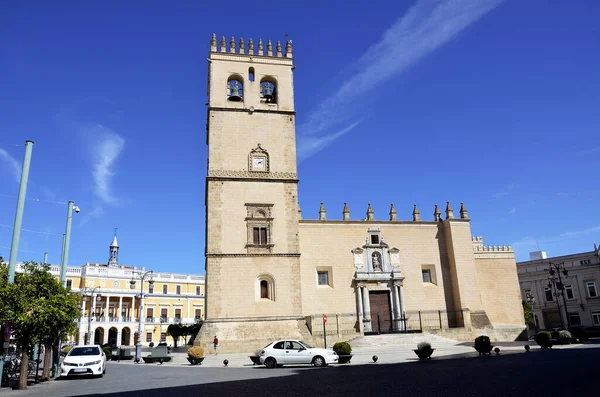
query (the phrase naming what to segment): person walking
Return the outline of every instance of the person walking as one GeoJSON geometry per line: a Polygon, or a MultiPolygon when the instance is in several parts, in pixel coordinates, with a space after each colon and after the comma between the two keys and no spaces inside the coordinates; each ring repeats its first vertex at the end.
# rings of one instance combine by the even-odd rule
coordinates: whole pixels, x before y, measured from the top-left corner
{"type": "Polygon", "coordinates": [[[218,344],[219,342],[217,336],[215,335],[213,340],[214,352],[215,355],[218,355],[218,344]]]}

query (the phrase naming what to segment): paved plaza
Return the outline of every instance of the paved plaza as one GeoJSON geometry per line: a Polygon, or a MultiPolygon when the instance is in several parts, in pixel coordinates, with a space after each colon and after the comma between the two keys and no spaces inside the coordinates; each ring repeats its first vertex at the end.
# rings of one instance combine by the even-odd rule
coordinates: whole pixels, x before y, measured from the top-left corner
{"type": "Polygon", "coordinates": [[[500,343],[500,355],[479,356],[468,343],[462,343],[431,335],[387,335],[360,338],[352,342],[354,347],[352,363],[319,368],[308,366],[285,367],[271,370],[261,366],[253,366],[246,354],[208,355],[201,366],[190,366],[185,359],[185,353],[174,353],[172,363],[158,364],[134,364],[130,362],[109,362],[104,378],[87,378],[60,380],[31,386],[25,391],[3,389],[2,396],[187,396],[202,395],[217,396],[276,395],[282,396],[343,395],[366,395],[379,396],[412,394],[416,395],[511,396],[524,394],[549,396],[560,395],[594,396],[598,394],[595,377],[600,356],[600,339],[583,345],[558,346],[550,350],[541,351],[534,342],[530,353],[525,353],[524,342],[500,343]],[[422,340],[428,340],[435,349],[433,360],[419,361],[412,350],[422,340]],[[372,355],[378,355],[378,363],[373,362],[372,355]],[[225,359],[230,360],[227,368],[222,364],[225,359]]]}

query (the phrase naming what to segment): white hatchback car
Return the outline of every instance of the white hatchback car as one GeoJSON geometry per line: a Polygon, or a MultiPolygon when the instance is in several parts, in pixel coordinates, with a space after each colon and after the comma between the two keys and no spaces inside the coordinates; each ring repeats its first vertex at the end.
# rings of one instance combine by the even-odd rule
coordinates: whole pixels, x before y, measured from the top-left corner
{"type": "Polygon", "coordinates": [[[338,362],[339,356],[332,350],[320,348],[314,348],[303,342],[298,340],[278,340],[268,345],[262,349],[259,359],[262,364],[269,368],[272,368],[286,364],[312,364],[319,367],[338,362]]]}
{"type": "Polygon", "coordinates": [[[99,345],[80,345],[72,347],[63,360],[61,364],[61,371],[60,376],[89,375],[94,375],[102,377],[105,372],[106,356],[102,349],[99,345]]]}

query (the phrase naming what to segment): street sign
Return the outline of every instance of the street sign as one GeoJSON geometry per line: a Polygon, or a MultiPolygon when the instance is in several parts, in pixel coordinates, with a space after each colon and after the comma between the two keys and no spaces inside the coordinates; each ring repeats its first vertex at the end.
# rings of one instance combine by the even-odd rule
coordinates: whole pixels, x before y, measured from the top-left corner
{"type": "Polygon", "coordinates": [[[327,323],[327,314],[326,316],[324,313],[323,318],[324,323],[327,323]]]}

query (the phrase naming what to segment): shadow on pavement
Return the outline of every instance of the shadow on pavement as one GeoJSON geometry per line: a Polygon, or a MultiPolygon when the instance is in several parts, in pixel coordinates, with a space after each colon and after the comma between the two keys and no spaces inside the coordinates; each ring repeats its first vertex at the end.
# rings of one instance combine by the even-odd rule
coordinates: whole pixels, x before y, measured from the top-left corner
{"type": "MultiPolygon", "coordinates": [[[[97,394],[93,396],[145,396],[195,396],[199,395],[216,396],[381,396],[406,395],[447,396],[517,396],[521,395],[542,396],[574,395],[579,397],[597,396],[597,363],[600,356],[600,348],[551,350],[507,355],[478,356],[473,358],[434,359],[408,363],[392,364],[375,363],[349,366],[339,365],[320,368],[293,371],[289,376],[212,383],[115,393],[97,394]]],[[[261,368],[262,371],[279,371],[274,369],[261,368]]]]}

